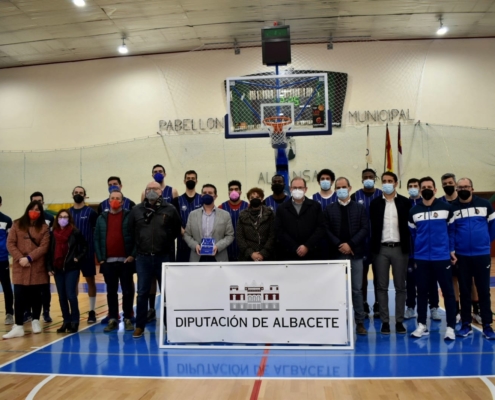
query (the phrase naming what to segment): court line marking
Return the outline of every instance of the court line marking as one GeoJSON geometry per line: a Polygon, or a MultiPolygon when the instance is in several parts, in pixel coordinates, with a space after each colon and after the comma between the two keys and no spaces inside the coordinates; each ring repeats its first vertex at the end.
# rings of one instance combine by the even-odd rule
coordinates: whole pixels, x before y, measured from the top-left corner
{"type": "Polygon", "coordinates": [[[41,390],[43,386],[51,380],[57,376],[55,374],[51,374],[53,375],[50,375],[42,381],[35,386],[31,391],[26,398],[26,400],[33,400],[36,394],[41,390]]]}
{"type": "Polygon", "coordinates": [[[261,387],[262,381],[263,380],[259,378],[262,378],[264,374],[269,351],[271,351],[269,349],[265,349],[258,369],[257,374],[258,379],[254,382],[250,398],[250,400],[257,400],[258,398],[261,387]]]}
{"type": "Polygon", "coordinates": [[[485,383],[485,384],[488,388],[492,396],[492,399],[495,399],[495,385],[486,377],[483,376],[479,378],[485,383]]]}

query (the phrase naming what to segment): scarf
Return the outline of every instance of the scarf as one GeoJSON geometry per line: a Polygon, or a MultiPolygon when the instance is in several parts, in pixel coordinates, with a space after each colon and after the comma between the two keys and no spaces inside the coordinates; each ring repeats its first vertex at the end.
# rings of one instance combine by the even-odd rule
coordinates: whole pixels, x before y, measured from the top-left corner
{"type": "Polygon", "coordinates": [[[144,204],[145,209],[144,216],[144,220],[146,224],[150,224],[151,220],[153,217],[155,213],[161,206],[163,200],[164,199],[160,196],[156,201],[154,205],[150,204],[148,200],[149,199],[145,199],[144,204]]]}
{"type": "Polygon", "coordinates": [[[53,233],[55,241],[55,247],[53,259],[53,266],[58,269],[62,269],[64,266],[65,259],[69,251],[69,247],[68,242],[70,236],[73,230],[73,228],[69,226],[64,229],[59,228],[54,230],[53,233]]]}

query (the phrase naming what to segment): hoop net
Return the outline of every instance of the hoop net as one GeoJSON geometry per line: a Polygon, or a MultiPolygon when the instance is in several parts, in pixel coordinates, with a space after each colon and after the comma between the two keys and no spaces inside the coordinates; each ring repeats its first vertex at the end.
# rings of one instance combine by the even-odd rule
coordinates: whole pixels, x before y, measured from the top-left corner
{"type": "Polygon", "coordinates": [[[292,123],[292,119],[287,116],[271,116],[263,119],[263,124],[268,127],[269,134],[271,139],[272,147],[275,148],[287,148],[287,141],[286,132],[284,127],[292,123]]]}

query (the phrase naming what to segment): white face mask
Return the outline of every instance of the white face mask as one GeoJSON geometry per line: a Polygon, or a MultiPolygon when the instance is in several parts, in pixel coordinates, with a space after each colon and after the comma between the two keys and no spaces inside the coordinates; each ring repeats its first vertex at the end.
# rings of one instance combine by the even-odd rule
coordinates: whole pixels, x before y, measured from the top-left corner
{"type": "Polygon", "coordinates": [[[304,196],[305,194],[303,190],[297,189],[295,189],[291,191],[291,193],[292,197],[296,200],[300,200],[305,197],[304,196]]]}

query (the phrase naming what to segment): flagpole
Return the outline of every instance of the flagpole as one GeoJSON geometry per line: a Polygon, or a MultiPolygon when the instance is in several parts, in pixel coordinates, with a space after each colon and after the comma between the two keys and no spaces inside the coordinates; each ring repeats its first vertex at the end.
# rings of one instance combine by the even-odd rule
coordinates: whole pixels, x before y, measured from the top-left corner
{"type": "Polygon", "coordinates": [[[388,122],[386,125],[385,146],[385,147],[384,164],[383,170],[385,173],[386,169],[387,152],[387,136],[388,126],[388,122]]]}
{"type": "MultiPolygon", "coordinates": [[[[367,170],[369,168],[368,161],[368,157],[370,150],[371,149],[367,148],[367,152],[368,152],[366,159],[367,160],[366,165],[367,170]]],[[[369,123],[367,126],[367,145],[369,142],[369,123]]]]}
{"type": "Polygon", "coordinates": [[[399,175],[399,188],[401,189],[402,180],[401,179],[402,171],[401,158],[399,161],[399,157],[403,157],[402,156],[401,135],[400,130],[401,123],[399,121],[399,128],[398,126],[399,132],[398,138],[399,142],[398,145],[398,149],[400,149],[400,155],[398,151],[398,163],[399,171],[398,169],[399,175]]]}

